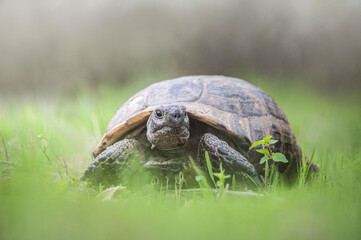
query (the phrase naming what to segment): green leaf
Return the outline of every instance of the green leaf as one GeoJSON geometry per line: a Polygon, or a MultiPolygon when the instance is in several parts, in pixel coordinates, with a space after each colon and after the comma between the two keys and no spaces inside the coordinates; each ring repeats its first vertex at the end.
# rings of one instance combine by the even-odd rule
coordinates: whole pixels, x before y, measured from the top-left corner
{"type": "Polygon", "coordinates": [[[265,143],[265,141],[263,140],[261,140],[256,142],[249,148],[251,149],[257,146],[265,143]]]}
{"type": "Polygon", "coordinates": [[[197,182],[199,182],[203,180],[204,178],[204,176],[196,176],[195,178],[197,182]]]}
{"type": "Polygon", "coordinates": [[[267,136],[263,139],[266,143],[270,141],[269,140],[273,137],[270,135],[268,136],[267,136]]]}
{"type": "Polygon", "coordinates": [[[267,156],[265,156],[261,158],[259,163],[262,164],[268,160],[270,158],[267,156]]]}
{"type": "Polygon", "coordinates": [[[260,153],[265,155],[270,156],[270,154],[268,150],[266,149],[257,149],[256,151],[260,153]]]}
{"type": "Polygon", "coordinates": [[[281,153],[274,153],[272,156],[273,161],[276,162],[280,162],[287,163],[288,161],[285,156],[281,153]]]}
{"type": "Polygon", "coordinates": [[[219,179],[221,178],[223,174],[221,173],[213,173],[213,175],[219,179]]]}
{"type": "Polygon", "coordinates": [[[278,140],[271,140],[270,139],[269,144],[274,144],[278,142],[278,140]]]}

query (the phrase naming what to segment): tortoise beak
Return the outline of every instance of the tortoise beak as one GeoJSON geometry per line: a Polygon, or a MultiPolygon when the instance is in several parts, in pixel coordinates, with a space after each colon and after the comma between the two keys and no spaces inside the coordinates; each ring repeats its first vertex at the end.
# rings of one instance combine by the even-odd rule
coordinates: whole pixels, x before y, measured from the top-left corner
{"type": "Polygon", "coordinates": [[[100,147],[98,145],[96,148],[92,153],[93,157],[95,158],[105,149],[100,147]]]}

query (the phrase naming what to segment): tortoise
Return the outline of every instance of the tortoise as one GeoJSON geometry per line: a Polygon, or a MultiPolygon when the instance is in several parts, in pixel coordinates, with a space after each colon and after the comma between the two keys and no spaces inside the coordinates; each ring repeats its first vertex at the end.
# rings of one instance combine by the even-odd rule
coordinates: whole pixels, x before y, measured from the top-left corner
{"type": "Polygon", "coordinates": [[[120,170],[131,156],[135,156],[138,162],[147,168],[158,168],[165,171],[178,172],[184,170],[185,163],[189,163],[189,156],[197,160],[197,164],[201,166],[207,166],[204,155],[207,151],[214,170],[219,170],[220,164],[227,172],[240,176],[249,175],[258,186],[262,184],[260,176],[264,174],[264,165],[258,163],[263,155],[250,148],[252,143],[269,135],[279,141],[272,146],[274,152],[282,152],[286,157],[289,163],[277,163],[278,170],[288,176],[293,176],[297,169],[297,164],[301,162],[302,154],[284,113],[274,99],[259,88],[241,79],[222,76],[186,76],[153,84],[138,92],[119,108],[111,120],[103,137],[93,153],[95,159],[85,171],[82,179],[94,183],[102,183],[116,181],[120,170]]]}

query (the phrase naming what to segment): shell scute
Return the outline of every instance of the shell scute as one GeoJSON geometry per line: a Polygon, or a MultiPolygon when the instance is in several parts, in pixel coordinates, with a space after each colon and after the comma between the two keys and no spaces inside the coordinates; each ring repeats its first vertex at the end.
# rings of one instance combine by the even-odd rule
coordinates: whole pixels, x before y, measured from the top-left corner
{"type": "Polygon", "coordinates": [[[245,102],[240,102],[242,112],[241,113],[242,117],[247,117],[254,116],[259,117],[267,115],[267,110],[264,105],[259,101],[243,101],[245,102]]]}
{"type": "Polygon", "coordinates": [[[149,89],[149,94],[147,98],[147,103],[151,106],[159,105],[164,104],[170,104],[176,102],[192,102],[198,100],[202,92],[203,87],[201,81],[197,81],[190,79],[183,79],[185,80],[180,80],[176,82],[166,82],[160,87],[153,85],[153,89],[149,89]]]}

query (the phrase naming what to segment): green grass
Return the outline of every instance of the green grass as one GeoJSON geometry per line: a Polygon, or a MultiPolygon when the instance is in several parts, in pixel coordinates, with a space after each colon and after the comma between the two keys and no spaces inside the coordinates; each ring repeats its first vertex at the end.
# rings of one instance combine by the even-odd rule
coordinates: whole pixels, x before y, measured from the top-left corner
{"type": "Polygon", "coordinates": [[[103,87],[96,90],[81,90],[75,96],[51,101],[38,99],[23,100],[19,99],[1,99],[0,114],[0,143],[0,239],[190,239],[244,239],[248,238],[277,239],[357,239],[361,233],[361,187],[360,183],[361,169],[361,118],[360,97],[320,95],[317,91],[298,86],[286,86],[256,81],[257,85],[271,94],[286,112],[297,139],[309,156],[315,150],[314,162],[320,166],[321,176],[306,186],[295,186],[290,189],[279,187],[271,188],[261,197],[226,197],[222,199],[192,194],[180,198],[178,194],[154,191],[151,184],[142,185],[126,190],[120,190],[111,201],[102,201],[95,190],[89,189],[78,180],[85,168],[91,160],[90,154],[102,135],[110,119],[118,107],[129,97],[148,83],[140,82],[117,87],[103,87]]]}

